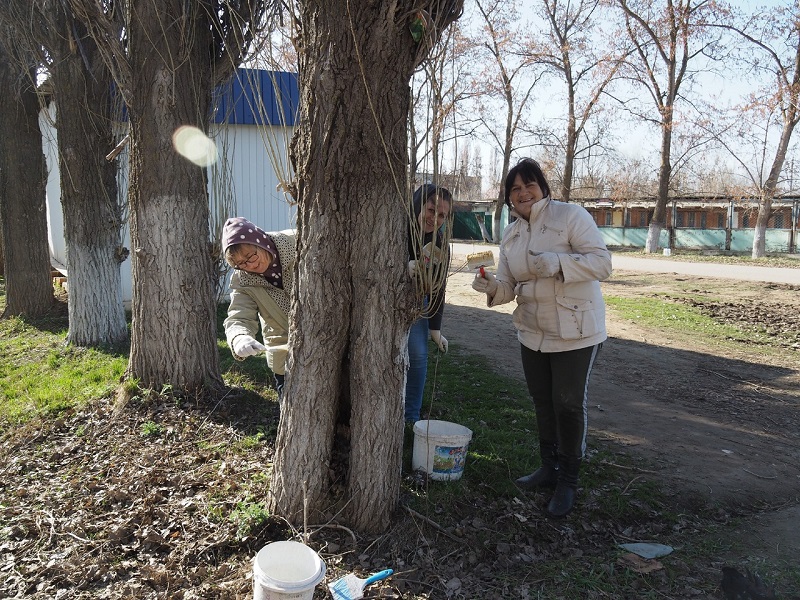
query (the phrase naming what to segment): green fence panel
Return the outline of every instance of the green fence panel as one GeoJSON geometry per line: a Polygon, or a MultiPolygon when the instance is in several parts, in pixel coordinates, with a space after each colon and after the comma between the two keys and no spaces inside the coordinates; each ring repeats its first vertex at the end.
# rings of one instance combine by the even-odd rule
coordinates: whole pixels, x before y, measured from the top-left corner
{"type": "MultiPolygon", "coordinates": [[[[790,249],[791,230],[785,229],[767,229],[765,235],[765,251],[773,253],[788,253],[790,249]]],[[[731,246],[730,250],[734,252],[747,253],[752,252],[753,243],[755,235],[754,229],[734,229],[732,233],[731,246]]]]}
{"type": "Polygon", "coordinates": [[[483,215],[470,212],[455,212],[453,222],[453,238],[467,240],[483,240],[479,225],[476,219],[476,214],[480,219],[483,215]]]}
{"type": "MultiPolygon", "coordinates": [[[[648,232],[648,228],[601,227],[599,229],[606,245],[610,247],[624,247],[645,248],[648,232]]],[[[669,230],[663,229],[660,234],[659,239],[659,247],[668,247],[669,243],[669,230]]]]}
{"type": "MultiPolygon", "coordinates": [[[[726,231],[722,229],[701,229],[679,228],[674,230],[674,249],[701,249],[726,250],[726,231]]],[[[649,228],[599,227],[600,231],[605,243],[609,247],[620,247],[645,248],[649,228]]],[[[785,229],[767,229],[765,236],[765,251],[771,253],[786,253],[790,251],[791,230],[785,229]]],[[[754,229],[732,229],[730,251],[737,253],[751,253],[754,237],[754,229]]],[[[659,239],[659,248],[669,248],[669,233],[668,229],[662,229],[659,239]]]]}
{"type": "Polygon", "coordinates": [[[724,250],[726,242],[726,231],[723,229],[703,229],[679,228],[675,230],[675,238],[674,247],[677,249],[711,249],[724,250]]]}
{"type": "Polygon", "coordinates": [[[765,236],[765,252],[788,253],[790,250],[791,230],[785,229],[767,229],[765,236]]]}
{"type": "Polygon", "coordinates": [[[754,238],[754,229],[737,229],[732,231],[731,240],[731,245],[730,250],[734,252],[751,252],[754,238]]]}

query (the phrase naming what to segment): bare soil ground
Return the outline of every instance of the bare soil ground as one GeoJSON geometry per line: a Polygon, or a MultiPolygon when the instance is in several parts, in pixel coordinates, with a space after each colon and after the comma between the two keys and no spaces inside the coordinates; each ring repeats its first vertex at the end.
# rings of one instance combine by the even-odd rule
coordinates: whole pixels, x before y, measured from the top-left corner
{"type": "MultiPolygon", "coordinates": [[[[650,330],[607,311],[608,338],[597,360],[589,389],[589,436],[645,460],[649,471],[642,476],[657,481],[687,507],[712,504],[740,509],[749,515],[739,533],[749,542],[744,554],[777,557],[800,563],[800,411],[800,290],[797,286],[648,273],[618,271],[603,286],[605,296],[670,296],[677,302],[691,302],[719,322],[768,332],[773,345],[783,349],[777,354],[767,356],[757,344],[733,350],[712,345],[690,332],[650,330]],[[686,296],[699,296],[719,300],[695,302],[686,296]]],[[[483,298],[470,289],[472,274],[453,274],[448,284],[447,322],[466,325],[446,328],[449,341],[467,351],[481,354],[506,375],[524,380],[519,359],[519,346],[511,320],[514,304],[488,309],[483,298]]]]}

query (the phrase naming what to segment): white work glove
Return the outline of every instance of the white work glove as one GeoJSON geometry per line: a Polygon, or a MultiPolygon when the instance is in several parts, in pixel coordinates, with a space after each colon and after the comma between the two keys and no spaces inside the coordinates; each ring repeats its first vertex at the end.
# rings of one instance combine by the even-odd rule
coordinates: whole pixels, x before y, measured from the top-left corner
{"type": "Polygon", "coordinates": [[[417,261],[415,260],[410,260],[408,263],[408,272],[410,277],[414,277],[417,271],[417,261]]]}
{"type": "Polygon", "coordinates": [[[494,295],[498,286],[495,276],[491,273],[485,270],[485,275],[483,276],[479,273],[477,273],[475,278],[472,283],[472,288],[479,292],[485,293],[490,296],[494,295]]]}
{"type": "Polygon", "coordinates": [[[447,353],[449,344],[446,338],[442,335],[440,330],[430,330],[430,337],[437,345],[439,349],[442,353],[447,353]]]}
{"type": "Polygon", "coordinates": [[[249,335],[238,335],[231,342],[232,349],[235,355],[243,358],[257,355],[265,351],[268,348],[249,335]]]}
{"type": "Polygon", "coordinates": [[[534,256],[532,260],[533,271],[537,278],[545,278],[552,277],[561,271],[560,261],[557,254],[549,252],[546,252],[541,254],[534,256]]]}

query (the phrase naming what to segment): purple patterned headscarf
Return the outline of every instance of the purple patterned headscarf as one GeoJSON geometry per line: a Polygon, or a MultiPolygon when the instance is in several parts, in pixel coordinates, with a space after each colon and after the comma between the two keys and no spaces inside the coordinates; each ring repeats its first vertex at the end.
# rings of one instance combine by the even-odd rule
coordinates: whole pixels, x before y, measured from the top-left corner
{"type": "Polygon", "coordinates": [[[223,253],[232,245],[245,243],[254,245],[262,248],[268,250],[271,254],[276,255],[273,243],[270,237],[262,229],[243,217],[235,217],[227,220],[224,225],[222,235],[222,249],[223,253]]]}

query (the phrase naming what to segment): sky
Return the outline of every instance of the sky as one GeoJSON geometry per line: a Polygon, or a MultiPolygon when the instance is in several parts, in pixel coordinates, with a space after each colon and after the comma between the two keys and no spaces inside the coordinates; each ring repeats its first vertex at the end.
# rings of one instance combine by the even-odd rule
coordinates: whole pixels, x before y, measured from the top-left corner
{"type": "MultiPolygon", "coordinates": [[[[621,159],[645,159],[650,165],[655,177],[659,161],[660,130],[656,127],[618,117],[614,127],[614,132],[618,138],[615,148],[621,159]]],[[[700,98],[718,107],[726,106],[739,101],[745,94],[753,88],[753,81],[741,79],[737,73],[727,72],[723,74],[704,73],[699,76],[691,97],[700,98]]],[[[548,122],[554,126],[562,127],[565,115],[564,105],[556,100],[564,91],[564,86],[553,83],[549,86],[555,96],[546,95],[546,101],[534,103],[531,113],[538,122],[548,122]]],[[[738,0],[732,3],[734,7],[747,12],[754,11],[758,8],[785,5],[792,2],[738,0]]],[[[522,19],[529,19],[531,23],[541,23],[541,19],[535,12],[534,6],[541,0],[534,1],[520,1],[522,19]]],[[[493,150],[485,143],[479,143],[483,157],[484,175],[489,171],[493,150]]],[[[729,154],[722,152],[716,156],[732,170],[743,172],[738,164],[730,158],[729,154]]],[[[644,90],[637,91],[632,90],[628,93],[639,97],[647,101],[646,108],[654,112],[653,104],[644,90]]],[[[467,8],[464,18],[469,18],[474,0],[467,0],[467,8]]],[[[676,105],[678,111],[687,109],[689,105],[685,101],[676,105]]],[[[707,165],[715,161],[707,156],[702,161],[707,165]]],[[[485,176],[484,188],[492,184],[485,176]]],[[[685,84],[682,91],[690,92],[685,84]]],[[[536,157],[535,150],[529,151],[536,157]]]]}

